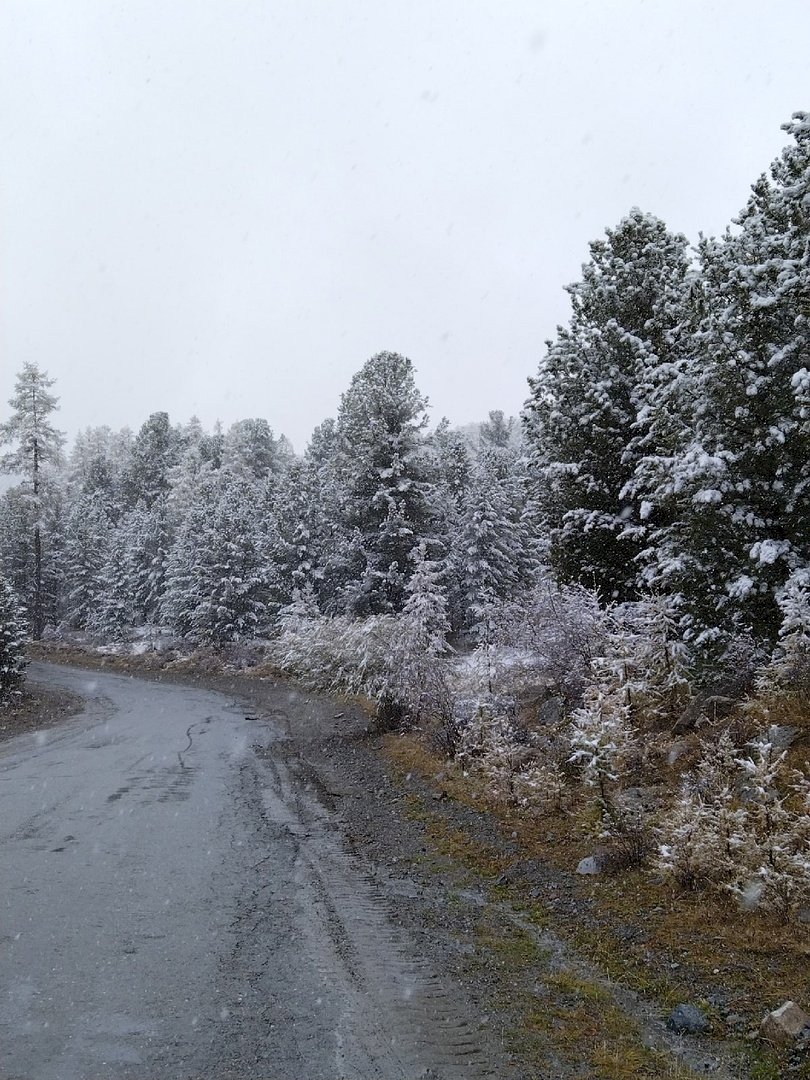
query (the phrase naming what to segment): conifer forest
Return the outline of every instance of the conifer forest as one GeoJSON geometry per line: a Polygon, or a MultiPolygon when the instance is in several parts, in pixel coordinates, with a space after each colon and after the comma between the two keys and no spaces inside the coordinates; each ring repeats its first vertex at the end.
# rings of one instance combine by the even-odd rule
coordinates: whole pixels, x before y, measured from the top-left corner
{"type": "Polygon", "coordinates": [[[29,640],[68,641],[123,654],[205,655],[213,663],[264,667],[318,689],[370,699],[387,729],[415,729],[498,799],[528,814],[586,798],[601,841],[618,865],[646,865],[679,888],[722,892],[789,922],[810,905],[810,777],[800,751],[810,718],[810,113],[796,113],[785,126],[785,150],[753,184],[748,200],[723,236],[690,240],[636,207],[589,246],[579,279],[569,286],[571,317],[539,351],[520,418],[493,409],[479,425],[463,428],[433,417],[418,384],[418,360],[385,350],[364,361],[302,454],[260,417],[206,430],[196,419],[179,423],[157,407],[137,431],[88,428],[68,443],[58,428],[58,387],[48,376],[48,357],[21,365],[13,398],[0,412],[3,471],[9,475],[0,508],[0,688],[7,699],[22,685],[29,640]],[[669,788],[651,801],[644,796],[668,769],[669,788]],[[671,767],[689,743],[674,781],[671,767]]]}

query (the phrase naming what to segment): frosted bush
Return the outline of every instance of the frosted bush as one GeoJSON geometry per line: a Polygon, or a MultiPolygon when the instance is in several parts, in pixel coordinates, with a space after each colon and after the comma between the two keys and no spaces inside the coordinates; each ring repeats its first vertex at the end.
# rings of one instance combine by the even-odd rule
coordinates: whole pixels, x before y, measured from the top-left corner
{"type": "Polygon", "coordinates": [[[546,573],[540,573],[532,588],[514,602],[503,606],[494,625],[492,636],[493,666],[492,680],[495,689],[502,686],[514,696],[524,691],[545,688],[572,703],[579,701],[590,676],[592,659],[602,653],[609,617],[600,606],[595,592],[578,585],[561,585],[546,573]],[[498,657],[502,657],[508,662],[497,664],[498,657]]]}
{"type": "Polygon", "coordinates": [[[736,759],[744,775],[743,792],[746,802],[745,841],[741,848],[749,878],[757,883],[758,908],[775,913],[785,921],[800,907],[810,902],[810,778],[803,772],[788,770],[786,752],[777,750],[767,734],[749,743],[750,754],[736,759]]]}
{"type": "Polygon", "coordinates": [[[404,611],[399,615],[375,615],[363,619],[319,614],[312,589],[296,594],[293,603],[281,611],[278,636],[270,645],[270,660],[314,688],[361,695],[376,702],[380,719],[393,720],[404,718],[416,723],[427,718],[447,723],[452,716],[452,705],[447,673],[446,619],[441,591],[435,587],[434,572],[425,561],[413,576],[404,611]]]}
{"type": "Polygon", "coordinates": [[[631,720],[632,686],[628,676],[627,657],[633,654],[626,647],[626,639],[610,633],[607,643],[611,651],[591,661],[591,681],[586,689],[582,706],[573,712],[569,732],[570,751],[569,762],[578,769],[582,783],[592,791],[598,816],[597,835],[610,843],[616,862],[626,865],[640,862],[646,855],[649,844],[645,809],[639,799],[631,798],[623,791],[629,776],[642,759],[638,734],[631,720]]]}
{"type": "Polygon", "coordinates": [[[643,711],[647,716],[668,719],[682,711],[692,694],[689,672],[689,652],[679,636],[676,614],[672,598],[654,595],[634,603],[625,605],[614,612],[608,642],[634,711],[643,711]]]}
{"type": "Polygon", "coordinates": [[[710,887],[739,896],[742,906],[772,912],[785,920],[810,901],[810,779],[805,773],[788,770],[785,752],[777,752],[770,737],[761,737],[748,744],[749,754],[740,756],[725,732],[716,746],[704,746],[704,757],[693,774],[685,778],[678,800],[659,829],[660,844],[656,866],[663,877],[686,887],[710,887]]]}
{"type": "Polygon", "coordinates": [[[664,880],[671,880],[686,888],[713,887],[724,889],[734,885],[740,874],[741,851],[746,841],[746,812],[740,801],[736,785],[738,771],[734,747],[728,734],[724,732],[716,745],[704,745],[702,759],[693,773],[685,777],[676,804],[667,812],[665,821],[657,830],[660,842],[656,867],[664,880]]]}
{"type": "Polygon", "coordinates": [[[571,747],[570,762],[579,768],[582,780],[586,786],[597,789],[599,797],[603,802],[607,800],[609,790],[625,775],[631,762],[638,755],[638,738],[630,720],[631,704],[627,686],[621,668],[621,657],[600,657],[591,663],[592,681],[586,690],[582,706],[573,711],[569,737],[571,747]]]}
{"type": "Polygon", "coordinates": [[[779,634],[779,645],[767,666],[758,673],[757,688],[762,694],[787,690],[797,691],[805,696],[810,696],[810,569],[804,568],[793,573],[784,587],[777,595],[777,602],[782,618],[779,634]]]}
{"type": "Polygon", "coordinates": [[[483,779],[489,798],[517,805],[529,811],[551,805],[558,807],[562,804],[565,788],[565,780],[559,764],[552,756],[540,761],[538,749],[514,727],[513,723],[504,715],[491,713],[485,705],[480,705],[462,730],[456,757],[467,771],[476,773],[483,779]]]}

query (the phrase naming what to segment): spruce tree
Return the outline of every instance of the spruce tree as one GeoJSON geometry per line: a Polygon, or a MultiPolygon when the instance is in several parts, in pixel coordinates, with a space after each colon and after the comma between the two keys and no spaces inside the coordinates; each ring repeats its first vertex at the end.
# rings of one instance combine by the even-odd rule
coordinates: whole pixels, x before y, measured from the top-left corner
{"type": "Polygon", "coordinates": [[[165,618],[177,633],[217,647],[229,642],[260,636],[268,632],[276,608],[273,570],[263,558],[259,536],[256,505],[250,484],[230,482],[224,486],[210,480],[202,486],[178,534],[169,556],[166,573],[166,590],[162,608],[165,618]]]}
{"type": "Polygon", "coordinates": [[[681,515],[677,533],[662,538],[657,555],[657,571],[682,598],[687,630],[698,646],[715,650],[736,631],[774,640],[780,624],[777,594],[794,571],[810,563],[810,379],[808,357],[810,341],[810,114],[798,114],[785,127],[794,140],[755,185],[735,229],[719,240],[704,240],[700,247],[703,281],[702,314],[691,336],[687,399],[692,401],[690,432],[671,464],[669,484],[680,495],[681,515]]]}
{"type": "Polygon", "coordinates": [[[106,500],[102,492],[97,491],[92,495],[81,495],[75,500],[66,520],[66,533],[64,553],[65,605],[65,621],[70,628],[87,629],[93,624],[104,594],[104,572],[110,549],[113,527],[106,509],[106,500]]]}
{"type": "Polygon", "coordinates": [[[405,597],[405,587],[412,571],[411,551],[430,532],[432,513],[429,480],[423,433],[426,426],[428,403],[416,387],[412,362],[399,354],[384,351],[372,357],[354,377],[349,388],[343,395],[338,420],[339,482],[343,492],[341,510],[344,541],[348,541],[347,554],[355,554],[359,562],[343,593],[346,609],[355,615],[401,610],[405,597]]]}
{"type": "Polygon", "coordinates": [[[27,640],[27,634],[23,609],[5,577],[0,576],[0,703],[6,701],[17,689],[24,678],[25,666],[24,650],[27,640]]]}
{"type": "Polygon", "coordinates": [[[583,266],[582,280],[568,288],[574,312],[568,327],[558,329],[556,341],[549,342],[537,376],[530,380],[531,394],[523,416],[529,448],[536,510],[550,541],[550,559],[562,578],[596,588],[605,599],[629,599],[637,593],[636,557],[642,549],[640,507],[629,486],[636,463],[630,447],[639,434],[638,423],[647,402],[648,372],[662,362],[671,346],[671,331],[677,318],[689,267],[686,239],[669,233],[662,221],[635,209],[613,230],[607,230],[606,239],[590,244],[591,260],[583,266]]]}
{"type": "Polygon", "coordinates": [[[528,585],[536,559],[533,531],[525,519],[525,490],[516,455],[503,449],[492,448],[482,452],[466,489],[450,539],[447,562],[453,629],[468,629],[480,636],[494,606],[510,601],[520,588],[528,585]]]}
{"type": "Polygon", "coordinates": [[[179,461],[183,448],[182,433],[173,427],[166,412],[152,413],[142,426],[133,443],[129,461],[123,479],[125,508],[133,508],[141,501],[147,509],[158,499],[166,496],[169,492],[171,470],[179,461]]]}

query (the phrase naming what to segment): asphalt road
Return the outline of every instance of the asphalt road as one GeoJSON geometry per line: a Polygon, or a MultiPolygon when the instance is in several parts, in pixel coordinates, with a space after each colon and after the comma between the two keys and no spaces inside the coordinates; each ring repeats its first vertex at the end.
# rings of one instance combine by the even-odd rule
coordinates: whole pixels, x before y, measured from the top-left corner
{"type": "Polygon", "coordinates": [[[306,698],[279,687],[273,706],[257,721],[224,695],[194,689],[37,663],[29,673],[35,681],[72,690],[88,698],[86,712],[58,727],[0,745],[0,1080],[191,1080],[196,1077],[284,1080],[414,1080],[418,1077],[471,1078],[493,1074],[478,1039],[476,1023],[455,991],[418,953],[341,839],[340,830],[311,787],[291,773],[273,747],[288,736],[290,712],[316,708],[306,698]]]}

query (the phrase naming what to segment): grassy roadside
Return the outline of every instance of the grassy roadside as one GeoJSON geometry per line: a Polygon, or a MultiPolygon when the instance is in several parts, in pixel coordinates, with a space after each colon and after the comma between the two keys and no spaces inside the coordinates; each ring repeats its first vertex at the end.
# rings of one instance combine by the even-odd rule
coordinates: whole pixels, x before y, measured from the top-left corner
{"type": "Polygon", "coordinates": [[[486,799],[476,781],[431,752],[412,735],[386,737],[382,750],[397,779],[419,776],[424,793],[408,795],[406,814],[420,822],[434,855],[467,868],[518,920],[513,929],[482,928],[489,951],[515,975],[529,966],[536,982],[520,1001],[522,1039],[537,1057],[550,1045],[570,1065],[586,1049],[592,1076],[615,1080],[646,1077],[695,1075],[650,1047],[649,1018],[660,1023],[677,1003],[693,1002],[703,1008],[711,1023],[710,1035],[701,1040],[708,1051],[740,1060],[738,1075],[767,1080],[790,1076],[810,1078],[808,1055],[777,1051],[761,1042],[757,1031],[763,1015],[786,1000],[810,1001],[810,930],[803,924],[784,926],[762,915],[744,913],[703,893],[677,893],[656,883],[647,870],[635,870],[616,876],[582,877],[573,872],[580,858],[593,850],[575,809],[534,818],[486,799]],[[543,935],[560,943],[568,959],[563,967],[543,956],[543,935]],[[495,820],[503,843],[482,843],[475,822],[495,820]]]}

